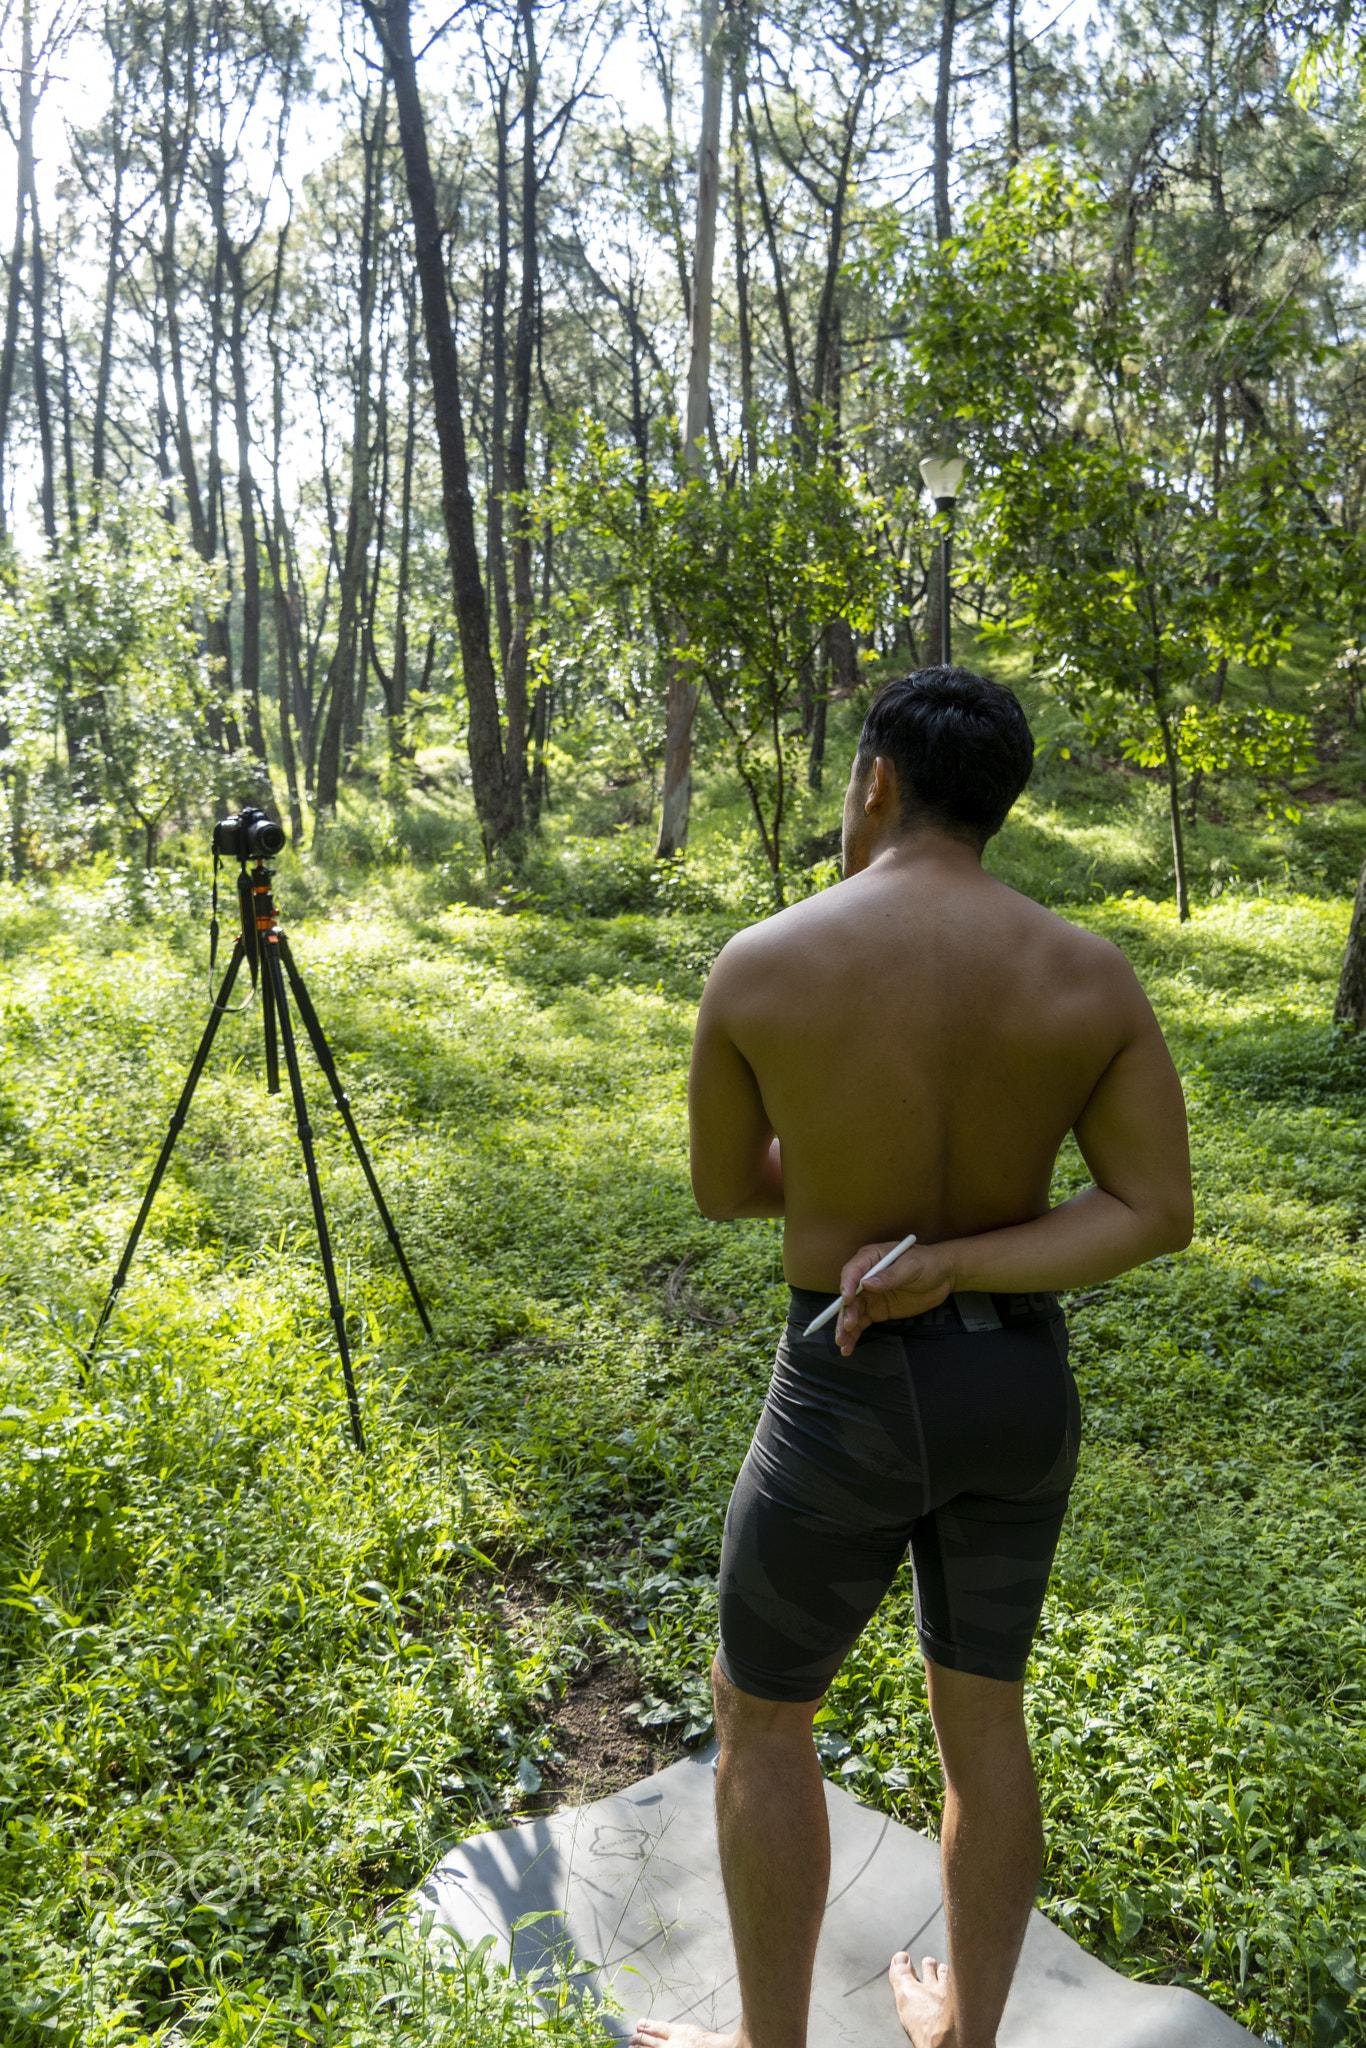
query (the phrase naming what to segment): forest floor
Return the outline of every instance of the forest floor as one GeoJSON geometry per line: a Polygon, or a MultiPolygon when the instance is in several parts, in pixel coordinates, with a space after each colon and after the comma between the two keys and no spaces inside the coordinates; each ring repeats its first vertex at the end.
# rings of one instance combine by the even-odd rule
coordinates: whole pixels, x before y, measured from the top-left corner
{"type": "MultiPolygon", "coordinates": [[[[353,1452],[288,1101],[265,1095],[256,1012],[226,1022],[122,1300],[87,1380],[78,1363],[204,1020],[201,875],[146,889],[111,868],[0,899],[0,1141],[8,1193],[0,1235],[0,2037],[7,2043],[591,2040],[592,2019],[555,2003],[546,2024],[486,1956],[434,1974],[403,1924],[402,1895],[464,1834],[625,1784],[705,1735],[720,1521],[763,1394],[783,1303],[777,1226],[703,1222],[687,1190],[683,1081],[700,982],[741,908],[610,910],[608,856],[589,846],[530,907],[453,903],[440,867],[401,865],[349,880],[283,865],[278,891],[309,983],[436,1324],[424,1339],[323,1087],[309,1080],[370,1452],[353,1452]]],[[[1121,1970],[1197,1987],[1266,2039],[1306,2045],[1366,2037],[1357,1971],[1366,1972],[1366,1280],[1366,1052],[1328,1029],[1350,898],[1306,866],[1206,896],[1183,927],[1168,904],[1124,892],[1124,835],[1043,792],[1001,857],[1053,875],[1070,914],[1125,947],[1168,1029],[1191,1103],[1200,1212],[1194,1245],[1071,1303],[1087,1447],[1028,1688],[1049,1840],[1044,1909],[1121,1970]]],[[[825,1768],[864,1799],[934,1831],[940,1787],[904,1575],[838,1680],[817,1727],[825,1768]]],[[[1060,1194],[1084,1174],[1070,1151],[1057,1172],[1060,1194]]]]}

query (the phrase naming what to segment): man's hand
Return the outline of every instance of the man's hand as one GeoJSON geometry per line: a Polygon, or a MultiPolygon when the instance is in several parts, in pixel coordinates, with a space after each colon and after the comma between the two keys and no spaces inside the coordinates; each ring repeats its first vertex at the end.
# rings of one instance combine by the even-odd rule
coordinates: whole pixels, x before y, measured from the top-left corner
{"type": "Polygon", "coordinates": [[[954,1275],[940,1245],[913,1245],[892,1265],[863,1284],[865,1275],[895,1245],[893,1240],[864,1246],[842,1268],[840,1288],[843,1303],[835,1327],[836,1344],[843,1355],[850,1355],[859,1336],[870,1324],[922,1314],[943,1302],[954,1287],[954,1275]]]}

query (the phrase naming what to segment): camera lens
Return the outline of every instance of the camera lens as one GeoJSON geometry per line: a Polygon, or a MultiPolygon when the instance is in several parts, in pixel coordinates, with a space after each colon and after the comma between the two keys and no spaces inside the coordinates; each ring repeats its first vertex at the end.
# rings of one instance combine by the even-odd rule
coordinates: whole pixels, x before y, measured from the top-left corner
{"type": "Polygon", "coordinates": [[[260,818],[252,821],[249,830],[249,843],[251,852],[260,858],[269,858],[280,852],[285,844],[285,833],[280,824],[266,818],[260,818]]]}

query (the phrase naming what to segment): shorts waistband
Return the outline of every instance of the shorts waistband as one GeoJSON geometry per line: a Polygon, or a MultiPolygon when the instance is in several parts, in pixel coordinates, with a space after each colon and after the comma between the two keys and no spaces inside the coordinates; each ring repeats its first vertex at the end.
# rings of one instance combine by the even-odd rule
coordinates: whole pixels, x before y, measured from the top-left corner
{"type": "MultiPolygon", "coordinates": [[[[1061,1312],[1056,1292],[1000,1293],[957,1291],[933,1309],[913,1317],[888,1320],[872,1327],[893,1334],[913,1331],[980,1332],[1050,1320],[1061,1312]]],[[[793,1286],[790,1290],[789,1324],[800,1333],[830,1303],[830,1295],[793,1286]]],[[[834,1322],[826,1326],[833,1341],[834,1322]]]]}

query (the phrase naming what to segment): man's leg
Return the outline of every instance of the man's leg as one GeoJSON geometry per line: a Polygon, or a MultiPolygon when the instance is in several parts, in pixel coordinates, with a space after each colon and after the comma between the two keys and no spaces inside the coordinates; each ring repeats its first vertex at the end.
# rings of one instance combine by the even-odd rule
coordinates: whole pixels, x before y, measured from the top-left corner
{"type": "Polygon", "coordinates": [[[941,1848],[949,1969],[927,1957],[918,1976],[909,1955],[895,1956],[889,1975],[902,2022],[916,2048],[993,2048],[1039,1882],[1043,1844],[1037,1785],[1025,1728],[1022,1685],[957,1672],[926,1661],[929,1699],[945,1777],[941,1848]]]}
{"type": "Polygon", "coordinates": [[[764,1700],[737,1691],[714,1664],[712,1675],[720,1749],[716,1788],[718,1836],[741,1994],[742,2018],[738,2031],[722,2036],[693,2026],[641,2020],[632,2038],[634,2048],[756,2048],[804,2048],[815,1950],[828,1890],[830,1850],[824,1789],[811,1731],[819,1700],[797,1706],[764,1700]]]}

